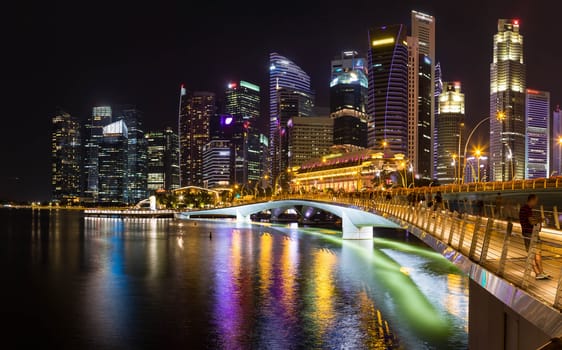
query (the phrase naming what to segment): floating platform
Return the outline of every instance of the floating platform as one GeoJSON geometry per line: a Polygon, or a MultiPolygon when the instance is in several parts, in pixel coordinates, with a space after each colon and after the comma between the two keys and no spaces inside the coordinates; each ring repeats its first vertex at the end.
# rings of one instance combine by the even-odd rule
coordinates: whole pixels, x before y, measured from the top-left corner
{"type": "Polygon", "coordinates": [[[88,209],[83,211],[86,217],[114,218],[155,218],[170,219],[174,218],[175,210],[145,210],[125,209],[121,210],[117,209],[88,209]]]}

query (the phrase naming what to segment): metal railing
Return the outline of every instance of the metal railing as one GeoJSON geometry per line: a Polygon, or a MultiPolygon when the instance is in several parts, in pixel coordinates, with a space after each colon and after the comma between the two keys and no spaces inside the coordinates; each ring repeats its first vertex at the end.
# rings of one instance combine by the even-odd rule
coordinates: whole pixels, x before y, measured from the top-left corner
{"type": "Polygon", "coordinates": [[[543,232],[536,232],[529,239],[522,235],[520,225],[509,221],[496,220],[492,217],[486,217],[464,213],[452,212],[448,210],[436,210],[418,205],[412,206],[399,200],[384,200],[376,199],[372,205],[382,214],[394,217],[410,227],[416,227],[436,237],[481,266],[519,287],[543,302],[562,311],[562,238],[558,236],[547,235],[543,232]],[[543,271],[551,277],[546,280],[536,280],[533,272],[536,256],[541,256],[543,271]],[[529,240],[529,250],[525,248],[525,239],[529,240]]]}

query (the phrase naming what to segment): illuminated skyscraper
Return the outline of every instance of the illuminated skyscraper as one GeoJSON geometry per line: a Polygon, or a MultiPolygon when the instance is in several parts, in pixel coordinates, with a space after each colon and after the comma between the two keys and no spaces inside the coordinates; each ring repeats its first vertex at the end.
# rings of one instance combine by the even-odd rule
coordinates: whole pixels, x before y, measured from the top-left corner
{"type": "Polygon", "coordinates": [[[368,111],[370,118],[368,126],[368,147],[382,149],[384,144],[385,149],[391,153],[407,155],[408,150],[408,55],[406,25],[397,24],[373,28],[369,32],[369,40],[370,48],[369,52],[368,111]]]}
{"type": "Polygon", "coordinates": [[[85,202],[98,202],[99,180],[99,153],[100,143],[103,136],[103,128],[112,122],[112,110],[110,106],[93,107],[92,113],[85,125],[84,159],[83,164],[83,174],[82,197],[85,202]]]}
{"type": "Polygon", "coordinates": [[[435,120],[438,120],[437,139],[437,168],[436,177],[440,183],[444,184],[458,182],[462,173],[462,167],[464,163],[462,144],[464,142],[463,127],[465,120],[465,97],[461,90],[461,82],[443,82],[443,92],[439,95],[438,114],[435,120]]]}
{"type": "Polygon", "coordinates": [[[525,177],[526,162],[525,155],[526,151],[525,122],[525,94],[526,78],[523,51],[523,36],[519,33],[520,25],[518,20],[498,19],[498,33],[494,34],[493,60],[491,64],[490,95],[490,176],[492,181],[507,181],[514,178],[521,179],[525,177]]]}
{"type": "Polygon", "coordinates": [[[231,183],[232,166],[231,147],[230,141],[226,140],[218,140],[214,139],[206,144],[203,149],[203,180],[205,188],[229,187],[231,183]]]}
{"type": "Polygon", "coordinates": [[[420,59],[419,58],[420,76],[420,109],[419,113],[422,116],[418,122],[420,126],[418,141],[420,150],[418,153],[417,162],[414,162],[414,167],[419,174],[423,177],[428,178],[434,177],[433,170],[435,140],[434,140],[436,129],[435,121],[436,109],[437,109],[435,96],[437,80],[436,74],[435,37],[435,17],[427,14],[416,11],[411,11],[411,17],[412,37],[418,38],[420,59]],[[427,85],[427,79],[429,79],[429,85],[427,85]],[[431,97],[427,100],[427,94],[431,97]]]}
{"type": "Polygon", "coordinates": [[[102,136],[99,143],[99,195],[98,199],[100,203],[120,205],[128,203],[128,152],[129,148],[128,139],[128,129],[123,119],[102,127],[102,136]]]}
{"type": "Polygon", "coordinates": [[[439,120],[438,119],[439,97],[443,90],[442,73],[440,62],[437,62],[435,65],[434,88],[434,114],[433,137],[433,169],[434,178],[438,177],[437,176],[437,159],[438,155],[437,150],[437,131],[439,127],[438,124],[439,120]]]}
{"type": "Polygon", "coordinates": [[[51,158],[52,162],[51,171],[51,176],[52,193],[53,199],[66,203],[78,200],[80,193],[81,144],[80,127],[79,120],[64,111],[59,111],[52,119],[51,146],[51,158]]]}
{"type": "Polygon", "coordinates": [[[232,82],[228,84],[225,94],[225,111],[227,114],[240,115],[253,123],[257,120],[260,114],[260,86],[241,80],[240,82],[232,82]]]}
{"type": "Polygon", "coordinates": [[[148,195],[147,190],[147,147],[143,129],[142,112],[133,106],[129,105],[119,106],[119,108],[113,119],[114,121],[123,120],[126,124],[128,133],[127,172],[127,188],[126,199],[128,203],[135,204],[142,200],[146,199],[148,195]]]}
{"type": "Polygon", "coordinates": [[[178,137],[176,133],[170,128],[167,128],[163,131],[145,133],[145,139],[147,143],[147,165],[148,169],[147,180],[147,185],[149,192],[163,189],[166,190],[171,190],[179,188],[179,167],[178,160],[179,156],[178,137]]]}
{"type": "Polygon", "coordinates": [[[527,160],[526,169],[526,179],[546,178],[549,174],[550,160],[550,93],[546,91],[542,91],[526,89],[526,100],[525,104],[526,108],[525,118],[526,122],[526,134],[527,138],[525,159],[527,160]]]}
{"type": "Polygon", "coordinates": [[[367,127],[368,117],[366,109],[367,101],[368,82],[365,58],[359,57],[357,51],[343,51],[341,56],[333,60],[331,65],[330,100],[330,116],[334,119],[333,138],[333,144],[349,144],[362,147],[367,147],[367,127]]]}
{"type": "Polygon", "coordinates": [[[180,101],[178,122],[179,126],[180,158],[180,182],[182,187],[192,185],[199,186],[203,186],[202,167],[202,163],[203,159],[202,154],[204,145],[208,143],[209,139],[209,123],[211,116],[216,112],[216,99],[214,93],[206,92],[187,92],[182,84],[180,91],[180,101]]]}
{"type": "Polygon", "coordinates": [[[551,136],[552,142],[552,166],[551,171],[557,176],[562,176],[562,116],[562,112],[558,104],[553,112],[552,125],[552,132],[551,136]]]}
{"type": "Polygon", "coordinates": [[[314,103],[313,94],[310,87],[310,77],[298,66],[287,58],[276,53],[270,53],[270,66],[269,87],[270,109],[270,137],[269,141],[271,160],[271,180],[278,180],[281,186],[287,187],[288,183],[286,174],[286,170],[288,166],[289,152],[287,125],[288,120],[292,117],[301,116],[311,116],[314,103]]]}
{"type": "Polygon", "coordinates": [[[300,165],[304,162],[310,159],[319,157],[329,153],[329,149],[332,145],[333,126],[336,120],[331,119],[327,116],[322,117],[294,117],[290,119],[288,124],[289,152],[290,156],[289,161],[289,167],[292,168],[300,165]]]}

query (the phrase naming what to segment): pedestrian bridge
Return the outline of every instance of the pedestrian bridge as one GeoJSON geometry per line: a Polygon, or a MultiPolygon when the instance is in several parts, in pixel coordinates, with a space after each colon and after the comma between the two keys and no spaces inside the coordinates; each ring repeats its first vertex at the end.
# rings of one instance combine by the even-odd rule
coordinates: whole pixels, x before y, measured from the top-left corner
{"type": "Polygon", "coordinates": [[[307,206],[316,208],[333,214],[341,218],[342,222],[342,227],[343,239],[373,239],[373,227],[394,228],[401,228],[398,224],[379,215],[355,206],[347,204],[338,204],[312,200],[290,199],[284,199],[257,203],[213,209],[181,212],[177,217],[181,219],[188,219],[194,217],[217,216],[230,216],[235,217],[238,222],[251,222],[250,215],[267,210],[290,207],[307,206]]]}

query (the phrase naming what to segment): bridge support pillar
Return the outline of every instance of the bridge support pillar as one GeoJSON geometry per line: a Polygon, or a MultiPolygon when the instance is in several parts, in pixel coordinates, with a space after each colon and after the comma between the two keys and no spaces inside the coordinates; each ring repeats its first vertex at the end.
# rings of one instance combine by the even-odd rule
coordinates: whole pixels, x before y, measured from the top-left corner
{"type": "Polygon", "coordinates": [[[361,240],[366,239],[373,240],[373,226],[355,226],[349,218],[344,212],[341,217],[342,219],[342,227],[343,239],[356,239],[361,240]]]}
{"type": "Polygon", "coordinates": [[[239,223],[251,223],[251,220],[250,215],[245,215],[241,214],[239,210],[236,210],[236,222],[239,223]]]}

